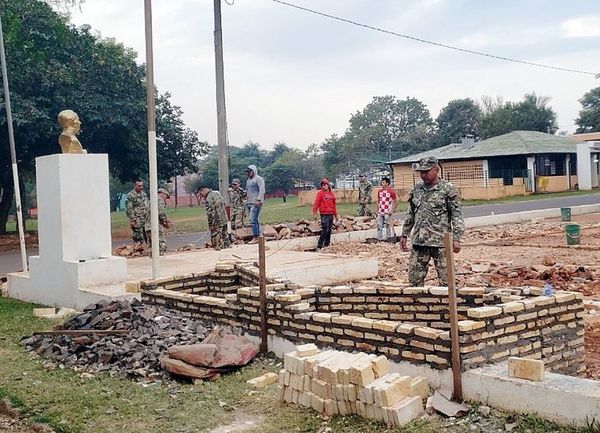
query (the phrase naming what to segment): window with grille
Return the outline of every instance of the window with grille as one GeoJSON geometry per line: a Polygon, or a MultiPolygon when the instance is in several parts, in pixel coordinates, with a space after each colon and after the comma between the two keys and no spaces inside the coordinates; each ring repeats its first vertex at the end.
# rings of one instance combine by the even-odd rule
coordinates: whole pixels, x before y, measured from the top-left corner
{"type": "Polygon", "coordinates": [[[542,154],[540,155],[536,155],[536,174],[539,176],[561,176],[565,175],[565,154],[542,154]]]}

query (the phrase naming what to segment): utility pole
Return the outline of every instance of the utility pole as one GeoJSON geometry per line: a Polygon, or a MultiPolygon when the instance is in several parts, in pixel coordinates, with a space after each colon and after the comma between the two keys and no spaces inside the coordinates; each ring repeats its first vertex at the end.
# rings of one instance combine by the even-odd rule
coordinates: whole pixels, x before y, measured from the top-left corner
{"type": "Polygon", "coordinates": [[[155,96],[153,66],[152,18],[151,0],[144,0],[145,22],[146,65],[147,107],[148,139],[149,172],[150,194],[151,226],[152,254],[152,278],[156,279],[160,277],[159,261],[159,236],[158,213],[158,192],[157,169],[156,142],[155,113],[155,96]]]}
{"type": "Polygon", "coordinates": [[[0,19],[0,59],[3,83],[9,139],[12,168],[17,216],[17,221],[20,245],[21,252],[22,268],[23,271],[28,271],[27,259],[22,212],[22,207],[19,182],[14,136],[12,115],[6,61],[2,24],[0,19]]]}
{"type": "Polygon", "coordinates": [[[221,10],[221,0],[214,0],[214,22],[215,28],[214,33],[215,55],[216,87],[217,119],[218,127],[217,136],[217,140],[219,156],[218,162],[219,190],[228,209],[230,204],[228,191],[229,187],[228,147],[227,127],[225,97],[224,82],[223,48],[222,39],[221,10]]]}

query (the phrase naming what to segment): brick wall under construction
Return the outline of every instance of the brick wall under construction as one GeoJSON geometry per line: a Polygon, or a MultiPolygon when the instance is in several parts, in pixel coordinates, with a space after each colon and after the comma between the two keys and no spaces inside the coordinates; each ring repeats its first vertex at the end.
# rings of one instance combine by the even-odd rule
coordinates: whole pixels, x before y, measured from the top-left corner
{"type": "MultiPolygon", "coordinates": [[[[302,287],[280,279],[269,279],[267,287],[267,306],[268,332],[296,343],[313,342],[321,346],[351,351],[358,350],[387,355],[390,359],[428,365],[437,369],[449,369],[451,360],[448,315],[448,293],[445,287],[404,287],[376,281],[354,285],[302,287]]],[[[462,288],[458,290],[459,333],[463,369],[468,369],[518,356],[543,360],[549,370],[567,374],[581,374],[584,370],[583,357],[584,353],[583,296],[574,292],[558,292],[549,296],[540,296],[540,289],[527,287],[498,289],[462,288]]],[[[240,328],[258,336],[260,329],[258,270],[252,263],[234,264],[219,264],[214,271],[202,274],[192,274],[141,282],[142,300],[147,303],[163,305],[197,318],[213,320],[240,328]]]]}

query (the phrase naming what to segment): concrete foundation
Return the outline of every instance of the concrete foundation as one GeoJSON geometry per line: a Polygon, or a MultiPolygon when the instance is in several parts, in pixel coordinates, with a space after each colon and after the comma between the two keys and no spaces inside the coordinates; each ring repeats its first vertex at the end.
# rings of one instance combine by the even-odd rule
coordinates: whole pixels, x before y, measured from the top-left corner
{"type": "Polygon", "coordinates": [[[536,414],[543,418],[564,424],[583,426],[594,419],[600,421],[600,385],[598,381],[551,373],[546,373],[544,382],[538,382],[508,377],[508,369],[506,362],[482,367],[463,373],[463,389],[464,397],[468,400],[481,402],[505,410],[528,414],[536,414]]]}

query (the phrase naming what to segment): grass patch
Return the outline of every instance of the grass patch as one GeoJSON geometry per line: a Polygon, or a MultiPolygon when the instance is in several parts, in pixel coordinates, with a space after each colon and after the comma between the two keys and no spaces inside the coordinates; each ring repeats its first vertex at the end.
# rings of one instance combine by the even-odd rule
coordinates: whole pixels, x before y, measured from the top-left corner
{"type": "MultiPolygon", "coordinates": [[[[0,297],[0,398],[9,398],[31,421],[47,423],[59,433],[141,432],[148,433],[179,432],[206,432],[220,425],[228,425],[239,412],[262,418],[261,424],[248,431],[254,433],[276,433],[287,432],[314,433],[324,426],[330,427],[333,433],[411,433],[468,432],[470,424],[479,418],[474,410],[464,422],[453,422],[450,426],[440,417],[417,420],[401,429],[389,429],[381,423],[366,420],[356,416],[337,416],[325,421],[313,411],[276,402],[276,386],[256,391],[246,385],[246,380],[281,368],[281,361],[267,358],[259,360],[235,373],[225,375],[215,381],[196,385],[171,382],[144,387],[132,381],[100,374],[91,379],[82,379],[74,370],[57,368],[52,370],[43,369],[41,360],[23,351],[19,343],[21,337],[36,331],[50,328],[55,322],[31,316],[34,305],[0,297]]],[[[597,427],[577,430],[547,422],[532,416],[509,416],[506,421],[517,422],[516,432],[547,433],[551,432],[570,433],[598,433],[597,427]]],[[[503,431],[504,419],[499,418],[493,431],[503,431]]]]}

